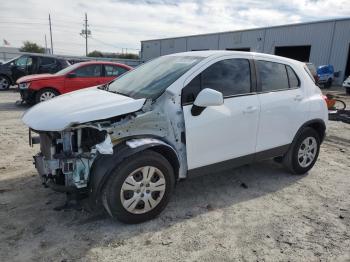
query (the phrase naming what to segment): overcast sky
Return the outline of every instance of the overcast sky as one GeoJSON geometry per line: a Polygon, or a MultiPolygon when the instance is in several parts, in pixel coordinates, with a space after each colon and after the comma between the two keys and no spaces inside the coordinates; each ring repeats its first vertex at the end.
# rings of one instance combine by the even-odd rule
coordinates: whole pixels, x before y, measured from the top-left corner
{"type": "Polygon", "coordinates": [[[197,0],[193,1],[183,0],[82,0],[1,0],[0,17],[0,47],[5,39],[14,47],[20,47],[25,40],[35,41],[42,46],[46,45],[44,39],[46,33],[49,46],[48,14],[51,13],[53,34],[54,52],[62,54],[83,55],[85,51],[84,40],[79,34],[83,27],[84,13],[87,12],[92,38],[89,39],[89,51],[96,50],[115,52],[121,52],[122,48],[128,48],[128,51],[138,52],[141,40],[215,32],[311,21],[350,16],[350,5],[348,0],[272,0],[268,1],[248,0],[231,1],[227,0],[197,0]]]}

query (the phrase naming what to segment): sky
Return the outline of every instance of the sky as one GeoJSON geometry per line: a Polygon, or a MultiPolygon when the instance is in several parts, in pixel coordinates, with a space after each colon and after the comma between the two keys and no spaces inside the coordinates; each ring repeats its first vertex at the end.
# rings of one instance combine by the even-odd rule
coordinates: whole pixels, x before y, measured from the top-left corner
{"type": "Polygon", "coordinates": [[[0,0],[0,46],[3,45],[3,38],[14,47],[20,47],[24,41],[29,40],[45,47],[45,34],[50,48],[50,41],[48,17],[51,13],[53,38],[53,48],[55,54],[80,55],[85,55],[85,39],[79,34],[83,28],[85,12],[87,14],[91,36],[88,40],[89,44],[89,51],[98,50],[106,52],[126,52],[139,53],[141,40],[161,38],[253,28],[345,17],[350,17],[350,5],[348,0],[272,0],[268,1],[250,0],[231,1],[227,0],[135,0],[58,0],[54,1],[48,0],[0,0]]]}

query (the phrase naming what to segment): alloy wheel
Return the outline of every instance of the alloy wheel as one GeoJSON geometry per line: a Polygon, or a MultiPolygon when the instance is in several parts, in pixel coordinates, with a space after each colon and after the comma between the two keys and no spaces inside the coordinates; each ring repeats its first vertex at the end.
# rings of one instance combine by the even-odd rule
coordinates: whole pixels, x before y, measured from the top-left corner
{"type": "Polygon", "coordinates": [[[0,90],[5,90],[9,88],[10,84],[8,80],[9,79],[7,79],[4,77],[0,77],[0,90]]]}
{"type": "Polygon", "coordinates": [[[55,97],[56,95],[52,92],[50,91],[47,91],[43,92],[40,96],[40,102],[46,101],[51,99],[55,97]]]}
{"type": "Polygon", "coordinates": [[[313,137],[308,137],[304,139],[299,148],[298,153],[298,162],[300,166],[304,168],[307,167],[312,163],[316,156],[317,152],[317,142],[315,138],[313,137]]]}

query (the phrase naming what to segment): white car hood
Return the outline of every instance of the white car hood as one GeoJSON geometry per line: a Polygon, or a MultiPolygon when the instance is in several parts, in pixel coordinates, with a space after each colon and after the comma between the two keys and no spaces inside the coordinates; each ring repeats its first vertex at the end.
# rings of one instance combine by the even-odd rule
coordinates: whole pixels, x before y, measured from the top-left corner
{"type": "Polygon", "coordinates": [[[35,130],[42,131],[60,131],[74,124],[78,124],[96,120],[105,119],[133,112],[140,110],[145,102],[145,99],[136,99],[98,89],[93,87],[62,95],[55,98],[38,104],[26,111],[22,117],[22,121],[29,127],[35,130]]]}

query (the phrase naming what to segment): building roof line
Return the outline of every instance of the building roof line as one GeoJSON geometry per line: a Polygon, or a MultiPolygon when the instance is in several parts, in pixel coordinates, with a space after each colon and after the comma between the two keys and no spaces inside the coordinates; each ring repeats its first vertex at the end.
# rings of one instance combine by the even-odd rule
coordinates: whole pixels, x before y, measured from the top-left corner
{"type": "Polygon", "coordinates": [[[277,25],[273,26],[261,27],[246,29],[233,30],[209,33],[197,34],[182,36],[170,37],[153,39],[143,40],[141,40],[141,43],[146,42],[164,40],[177,39],[182,38],[186,38],[190,37],[199,36],[216,35],[228,33],[234,33],[250,31],[256,31],[269,29],[285,27],[298,26],[312,24],[324,23],[335,22],[350,20],[350,17],[343,17],[341,18],[337,18],[321,20],[306,22],[295,23],[291,24],[277,25]]]}

